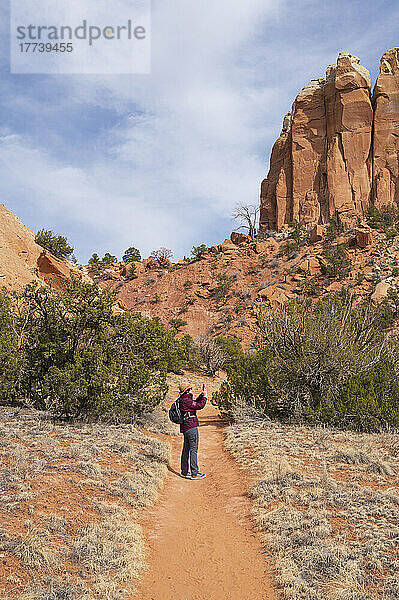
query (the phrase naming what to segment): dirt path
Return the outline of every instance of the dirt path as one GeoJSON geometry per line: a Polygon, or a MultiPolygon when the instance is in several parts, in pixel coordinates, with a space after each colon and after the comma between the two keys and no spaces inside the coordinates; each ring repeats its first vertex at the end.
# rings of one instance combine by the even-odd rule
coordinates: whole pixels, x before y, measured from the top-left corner
{"type": "Polygon", "coordinates": [[[148,560],[150,568],[143,574],[135,599],[148,600],[277,600],[271,584],[270,570],[249,517],[250,504],[245,495],[246,484],[243,473],[223,448],[222,424],[214,407],[208,405],[200,414],[200,439],[199,462],[200,470],[206,472],[207,478],[201,481],[184,480],[178,476],[182,438],[173,440],[173,462],[160,500],[146,515],[143,523],[150,549],[148,560]]]}

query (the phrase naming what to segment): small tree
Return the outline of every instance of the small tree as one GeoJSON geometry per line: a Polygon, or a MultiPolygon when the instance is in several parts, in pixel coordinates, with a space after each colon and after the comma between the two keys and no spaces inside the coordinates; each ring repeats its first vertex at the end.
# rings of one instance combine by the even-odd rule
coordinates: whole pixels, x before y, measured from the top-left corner
{"type": "Polygon", "coordinates": [[[93,253],[92,256],[88,261],[90,265],[95,266],[99,265],[100,263],[100,259],[97,253],[93,253]]]}
{"type": "Polygon", "coordinates": [[[131,280],[136,279],[138,276],[136,272],[136,266],[135,264],[131,264],[129,267],[128,274],[127,272],[126,279],[131,280]]]}
{"type": "Polygon", "coordinates": [[[122,259],[125,263],[132,262],[140,262],[141,260],[141,254],[139,250],[133,247],[129,247],[124,253],[122,259]]]}
{"type": "Polygon", "coordinates": [[[162,247],[157,250],[153,251],[150,255],[157,260],[161,266],[168,266],[170,261],[173,257],[173,253],[171,250],[164,247],[162,247]]]}
{"type": "Polygon", "coordinates": [[[174,318],[169,321],[169,324],[171,328],[171,330],[177,334],[181,328],[187,325],[187,322],[179,318],[174,318]]]}
{"type": "Polygon", "coordinates": [[[42,229],[36,233],[35,239],[36,243],[53,254],[55,257],[62,259],[68,259],[72,257],[74,251],[73,247],[69,245],[67,238],[63,236],[55,234],[53,231],[49,230],[42,229]]]}
{"type": "Polygon", "coordinates": [[[225,271],[224,273],[218,273],[216,276],[217,283],[213,291],[213,296],[217,302],[225,302],[229,295],[232,287],[233,282],[231,278],[230,278],[225,271]]]}
{"type": "Polygon", "coordinates": [[[109,265],[118,262],[118,261],[117,257],[107,252],[101,261],[104,265],[109,265]]]}
{"type": "Polygon", "coordinates": [[[206,245],[204,244],[202,244],[198,246],[193,246],[191,253],[194,257],[195,258],[199,259],[206,253],[208,249],[206,245]]]}
{"type": "Polygon", "coordinates": [[[246,229],[248,233],[252,240],[254,240],[256,236],[257,232],[257,226],[259,211],[259,206],[240,204],[236,206],[232,215],[233,219],[237,220],[243,224],[236,229],[246,229]]]}
{"type": "Polygon", "coordinates": [[[336,400],[342,387],[351,377],[357,377],[379,361],[384,349],[384,337],[376,328],[378,314],[371,305],[353,305],[353,299],[339,296],[320,300],[314,303],[310,301],[295,302],[278,310],[265,309],[259,312],[258,319],[259,335],[263,347],[271,350],[273,359],[269,371],[269,377],[286,407],[287,414],[299,416],[306,409],[318,410],[322,402],[336,400]]]}
{"type": "Polygon", "coordinates": [[[321,267],[325,275],[329,277],[341,279],[345,277],[351,264],[347,254],[348,244],[345,242],[337,244],[330,244],[326,245],[321,255],[326,259],[327,263],[321,267]]]}

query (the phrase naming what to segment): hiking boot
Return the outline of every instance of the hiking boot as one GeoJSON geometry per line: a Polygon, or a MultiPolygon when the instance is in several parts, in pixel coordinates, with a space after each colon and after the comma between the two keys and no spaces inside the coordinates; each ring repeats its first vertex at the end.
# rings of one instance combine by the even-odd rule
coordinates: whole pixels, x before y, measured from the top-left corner
{"type": "Polygon", "coordinates": [[[202,479],[206,477],[206,474],[204,473],[199,473],[196,475],[192,475],[191,478],[193,480],[202,479]]]}

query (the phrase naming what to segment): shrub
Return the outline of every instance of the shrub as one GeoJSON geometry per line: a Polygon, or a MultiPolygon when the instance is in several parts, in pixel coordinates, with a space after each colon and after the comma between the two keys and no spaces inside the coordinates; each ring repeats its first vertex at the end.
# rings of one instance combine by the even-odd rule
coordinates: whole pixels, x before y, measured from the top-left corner
{"type": "Polygon", "coordinates": [[[389,360],[382,360],[366,372],[352,377],[342,388],[337,399],[333,402],[327,400],[320,405],[319,409],[308,412],[307,419],[311,422],[326,422],[337,427],[369,432],[395,427],[399,428],[399,379],[395,369],[395,365],[389,360]]]}
{"type": "Polygon", "coordinates": [[[323,249],[322,255],[326,260],[328,264],[322,265],[322,273],[328,277],[342,279],[347,275],[349,268],[351,264],[347,254],[348,244],[344,242],[333,245],[329,244],[323,249]]]}
{"type": "Polygon", "coordinates": [[[132,263],[129,267],[129,269],[126,276],[126,279],[131,280],[136,279],[138,276],[136,272],[136,265],[132,263]]]}
{"type": "Polygon", "coordinates": [[[132,262],[140,262],[141,260],[141,254],[139,250],[133,247],[129,247],[124,253],[122,259],[123,261],[127,263],[132,262]]]}
{"type": "Polygon", "coordinates": [[[181,328],[187,325],[187,322],[181,319],[177,318],[169,320],[169,324],[173,332],[178,333],[181,328]]]}
{"type": "MultiPolygon", "coordinates": [[[[170,370],[177,372],[186,364],[183,347],[159,321],[128,313],[113,314],[114,295],[91,285],[73,280],[61,291],[56,292],[48,288],[31,284],[27,286],[18,299],[22,306],[21,312],[15,317],[23,358],[18,369],[18,390],[34,407],[51,411],[53,415],[63,418],[108,419],[119,421],[132,419],[134,415],[153,409],[162,399],[166,391],[165,374],[170,370]]],[[[15,359],[10,351],[7,358],[15,359]]]]}
{"type": "Polygon", "coordinates": [[[269,382],[268,374],[271,357],[271,352],[265,349],[259,352],[251,354],[247,353],[240,353],[234,358],[230,357],[228,368],[228,380],[223,382],[219,391],[213,394],[213,403],[217,404],[222,415],[233,419],[242,417],[248,410],[255,411],[259,414],[277,416],[279,411],[276,405],[276,395],[269,382]]]}
{"type": "Polygon", "coordinates": [[[330,221],[326,229],[326,238],[327,242],[331,242],[344,232],[345,228],[340,219],[338,214],[331,215],[330,221]]]}
{"type": "Polygon", "coordinates": [[[204,244],[202,244],[198,246],[193,246],[191,253],[194,257],[195,258],[199,259],[208,251],[208,247],[204,244]]]}
{"type": "Polygon", "coordinates": [[[70,246],[68,241],[66,237],[53,233],[53,231],[49,230],[42,229],[36,233],[35,239],[36,243],[53,254],[55,257],[62,259],[69,259],[73,257],[74,248],[70,246]]]}
{"type": "Polygon", "coordinates": [[[260,312],[258,318],[257,352],[239,354],[231,357],[228,368],[228,379],[215,398],[222,411],[233,416],[251,409],[273,418],[321,423],[367,431],[389,426],[397,427],[399,422],[399,380],[397,369],[399,348],[395,337],[385,335],[385,330],[394,320],[394,312],[389,304],[376,307],[366,302],[356,304],[346,293],[322,298],[314,302],[308,300],[296,301],[276,311],[267,309],[260,312]]]}
{"type": "Polygon", "coordinates": [[[22,366],[22,359],[20,348],[24,331],[18,332],[16,325],[16,317],[12,307],[11,300],[6,294],[0,293],[0,400],[5,401],[14,399],[18,392],[19,378],[19,371],[22,366]]]}
{"type": "Polygon", "coordinates": [[[107,252],[104,256],[101,261],[102,265],[109,265],[115,263],[119,262],[118,261],[117,257],[107,252]]]}
{"type": "Polygon", "coordinates": [[[216,278],[217,283],[213,291],[213,296],[217,302],[224,302],[230,294],[233,282],[226,272],[222,273],[217,273],[216,278]]]}
{"type": "Polygon", "coordinates": [[[386,232],[384,233],[393,232],[396,236],[398,232],[397,230],[399,222],[399,210],[397,206],[389,205],[391,206],[384,206],[378,209],[373,205],[367,209],[365,216],[368,224],[371,228],[386,232]]]}
{"type": "Polygon", "coordinates": [[[195,340],[196,347],[201,363],[205,366],[206,370],[209,374],[214,375],[220,369],[225,366],[228,360],[228,354],[214,339],[209,336],[201,336],[195,340]]]}

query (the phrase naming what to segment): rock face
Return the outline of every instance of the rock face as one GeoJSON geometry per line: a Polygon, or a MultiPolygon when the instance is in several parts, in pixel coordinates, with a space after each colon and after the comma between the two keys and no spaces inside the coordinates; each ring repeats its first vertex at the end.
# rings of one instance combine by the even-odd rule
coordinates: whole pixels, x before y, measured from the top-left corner
{"type": "Polygon", "coordinates": [[[16,290],[33,281],[43,280],[56,287],[62,286],[63,282],[72,276],[89,281],[92,281],[69,262],[58,259],[46,251],[36,243],[34,233],[29,229],[12,213],[6,209],[4,205],[0,204],[0,287],[16,290]]]}
{"type": "Polygon", "coordinates": [[[373,188],[376,207],[395,203],[399,204],[399,166],[398,162],[399,156],[399,48],[395,48],[384,53],[381,60],[380,72],[374,90],[374,133],[373,188]]]}
{"type": "Polygon", "coordinates": [[[262,183],[260,224],[261,230],[279,230],[286,224],[297,220],[311,229],[314,225],[327,223],[334,214],[345,224],[354,225],[372,202],[378,207],[399,202],[399,48],[385,52],[381,60],[381,68],[372,99],[369,73],[352,54],[340,52],[336,65],[330,65],[327,69],[325,78],[312,80],[298,95],[291,110],[284,119],[282,131],[272,150],[269,174],[262,183]]]}

